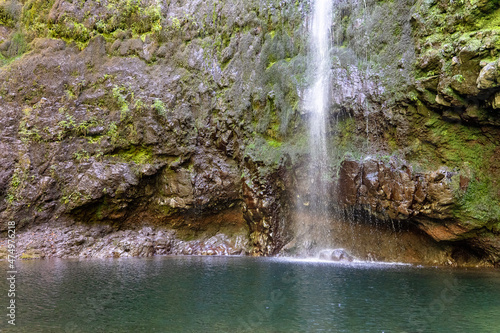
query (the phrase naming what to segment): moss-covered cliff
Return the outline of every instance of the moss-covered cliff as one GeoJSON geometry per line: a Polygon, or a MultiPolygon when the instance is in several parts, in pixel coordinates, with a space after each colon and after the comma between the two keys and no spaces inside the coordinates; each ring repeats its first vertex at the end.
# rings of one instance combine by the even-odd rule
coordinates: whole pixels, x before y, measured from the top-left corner
{"type": "Polygon", "coordinates": [[[399,220],[406,220],[416,225],[438,241],[455,242],[471,248],[472,252],[494,262],[498,262],[498,228],[500,219],[498,147],[500,136],[497,106],[495,100],[498,91],[496,65],[498,57],[498,3],[490,1],[373,1],[361,6],[349,2],[343,3],[345,16],[340,18],[343,29],[340,33],[339,53],[354,52],[359,63],[356,67],[362,78],[357,90],[357,95],[367,95],[366,101],[342,99],[355,118],[358,136],[366,134],[368,142],[365,154],[378,161],[378,166],[370,162],[358,163],[360,183],[350,182],[354,189],[347,187],[352,193],[357,188],[356,197],[348,205],[363,205],[376,214],[399,220]],[[398,169],[409,175],[402,177],[390,174],[398,169]],[[387,183],[387,176],[396,183],[387,183]]]}
{"type": "MultiPolygon", "coordinates": [[[[300,101],[310,77],[307,68],[307,41],[308,1],[150,1],[128,0],[74,1],[0,1],[0,105],[2,154],[0,158],[0,217],[4,230],[8,221],[17,221],[18,229],[45,235],[52,229],[60,233],[59,249],[51,249],[50,237],[35,246],[24,245],[27,252],[37,255],[146,255],[158,253],[231,253],[276,254],[294,238],[295,205],[305,203],[315,189],[304,178],[304,162],[308,156],[307,115],[300,101]],[[139,250],[131,250],[125,243],[141,243],[139,250]]],[[[324,201],[334,210],[332,219],[361,225],[360,234],[380,229],[382,246],[352,244],[358,257],[392,260],[396,259],[422,262],[493,263],[500,261],[499,142],[497,54],[498,6],[491,1],[337,1],[332,25],[333,59],[332,105],[329,127],[332,147],[329,176],[332,196],[324,201]],[[401,228],[409,235],[391,243],[401,228]],[[395,258],[394,252],[417,253],[395,258]]],[[[311,208],[304,218],[315,218],[311,208]]],[[[350,226],[337,232],[349,234],[350,226]]],[[[358,243],[370,243],[361,235],[358,243]]]]}

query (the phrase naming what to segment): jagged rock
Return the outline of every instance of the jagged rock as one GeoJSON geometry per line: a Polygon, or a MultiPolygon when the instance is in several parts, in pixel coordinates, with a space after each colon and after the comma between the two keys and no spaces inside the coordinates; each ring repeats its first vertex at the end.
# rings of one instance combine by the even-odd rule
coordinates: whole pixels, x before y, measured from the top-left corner
{"type": "Polygon", "coordinates": [[[477,79],[477,87],[480,89],[489,89],[498,87],[498,79],[500,75],[498,68],[498,61],[489,63],[482,68],[479,75],[477,79]]]}
{"type": "Polygon", "coordinates": [[[360,165],[355,161],[344,160],[342,163],[339,174],[339,193],[342,201],[346,204],[355,204],[357,199],[357,195],[360,184],[361,186],[360,177],[361,176],[360,169],[360,165]]]}
{"type": "Polygon", "coordinates": [[[458,226],[443,226],[449,220],[453,219],[453,210],[458,204],[454,195],[450,180],[452,174],[443,169],[423,175],[412,173],[410,167],[404,163],[388,165],[372,159],[369,159],[361,162],[353,161],[344,161],[341,165],[339,184],[339,193],[341,193],[341,203],[346,206],[357,207],[368,207],[370,212],[379,216],[383,219],[405,220],[409,219],[418,223],[431,236],[437,240],[450,240],[449,234],[453,233],[455,238],[470,231],[470,229],[458,226]],[[349,189],[350,196],[348,201],[342,198],[346,188],[349,189]],[[434,227],[440,223],[433,221],[439,221],[444,229],[453,231],[439,231],[434,227]]]}
{"type": "Polygon", "coordinates": [[[500,93],[496,93],[492,99],[491,102],[492,107],[495,109],[500,109],[500,93]]]}
{"type": "MultiPolygon", "coordinates": [[[[212,236],[204,235],[200,240],[184,241],[178,238],[175,230],[152,227],[144,227],[139,230],[127,230],[123,231],[109,230],[107,225],[87,225],[81,224],[68,226],[60,223],[38,225],[34,230],[21,231],[17,235],[17,250],[21,257],[26,259],[55,257],[70,258],[84,257],[89,258],[128,257],[147,257],[155,255],[180,254],[209,255],[233,255],[246,254],[248,250],[248,238],[243,234],[229,236],[219,233],[212,236]]],[[[0,259],[5,258],[8,253],[0,251],[0,259]]],[[[0,244],[0,249],[7,247],[4,239],[0,244]]]]}

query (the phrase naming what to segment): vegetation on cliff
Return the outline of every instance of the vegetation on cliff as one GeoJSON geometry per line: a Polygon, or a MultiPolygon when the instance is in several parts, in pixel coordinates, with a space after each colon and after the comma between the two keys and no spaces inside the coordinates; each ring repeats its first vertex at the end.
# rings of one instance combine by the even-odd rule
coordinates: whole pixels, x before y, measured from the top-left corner
{"type": "MultiPolygon", "coordinates": [[[[21,228],[57,221],[108,224],[118,229],[132,228],[145,222],[176,229],[181,238],[211,237],[223,229],[229,234],[249,233],[252,254],[275,254],[291,237],[288,225],[297,190],[314,191],[310,186],[300,189],[303,161],[309,156],[305,126],[308,116],[300,102],[311,76],[306,70],[308,1],[211,1],[207,2],[140,0],[67,1],[63,0],[0,0],[0,93],[1,147],[6,153],[0,157],[0,220],[16,220],[21,228]],[[237,207],[241,214],[223,215],[237,207]],[[231,222],[212,217],[231,216],[231,222]]],[[[329,180],[334,194],[345,161],[357,161],[361,179],[366,157],[377,160],[381,187],[386,176],[397,172],[401,184],[415,188],[409,198],[420,198],[416,191],[423,178],[443,194],[427,193],[422,201],[362,190],[363,181],[354,184],[357,197],[348,209],[364,210],[382,219],[406,221],[418,226],[439,241],[445,227],[453,231],[454,241],[463,241],[493,262],[500,261],[499,142],[500,79],[498,75],[500,39],[498,2],[481,0],[357,1],[337,0],[332,28],[334,65],[329,129],[332,143],[329,180]],[[450,192],[454,195],[443,216],[428,207],[441,207],[450,192]]],[[[332,193],[331,204],[345,209],[339,197],[332,193]]],[[[387,185],[397,193],[400,185],[387,185]]]]}

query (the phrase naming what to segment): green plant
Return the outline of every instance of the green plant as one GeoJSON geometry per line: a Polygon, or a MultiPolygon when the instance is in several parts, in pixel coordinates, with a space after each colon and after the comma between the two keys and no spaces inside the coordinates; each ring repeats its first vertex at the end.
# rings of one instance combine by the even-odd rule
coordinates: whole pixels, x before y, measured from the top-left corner
{"type": "Polygon", "coordinates": [[[157,99],[155,99],[155,100],[153,103],[153,107],[157,112],[160,116],[166,117],[167,115],[167,113],[165,105],[161,100],[157,99]]]}
{"type": "Polygon", "coordinates": [[[173,17],[172,19],[171,28],[176,31],[179,31],[181,28],[181,24],[180,20],[176,17],[173,17]]]}
{"type": "Polygon", "coordinates": [[[120,107],[120,118],[121,120],[125,119],[128,115],[129,111],[129,105],[126,99],[126,93],[127,91],[125,87],[122,87],[116,86],[114,87],[113,88],[113,96],[117,102],[119,107],[120,107]]]}
{"type": "Polygon", "coordinates": [[[60,200],[62,204],[68,204],[72,201],[79,201],[82,197],[83,196],[81,192],[77,191],[73,191],[73,192],[62,196],[60,200]]]}
{"type": "Polygon", "coordinates": [[[7,201],[10,205],[11,204],[16,200],[16,198],[12,193],[8,193],[7,196],[7,201]]]}
{"type": "Polygon", "coordinates": [[[110,138],[111,142],[113,142],[113,143],[117,141],[119,137],[118,127],[116,123],[115,122],[111,122],[108,128],[107,134],[110,138]]]}
{"type": "Polygon", "coordinates": [[[74,117],[70,115],[66,114],[66,120],[65,120],[58,122],[58,126],[64,129],[69,130],[73,129],[76,125],[76,123],[74,117]]]}
{"type": "Polygon", "coordinates": [[[68,89],[66,89],[65,91],[66,97],[69,99],[67,100],[72,100],[76,98],[76,97],[72,90],[68,89]]]}
{"type": "Polygon", "coordinates": [[[28,171],[20,164],[18,164],[15,169],[8,186],[7,195],[7,202],[11,203],[17,200],[19,194],[23,189],[28,178],[28,171]]]}
{"type": "Polygon", "coordinates": [[[16,57],[21,55],[25,53],[28,49],[28,45],[26,41],[25,35],[21,32],[15,32],[11,39],[11,44],[8,51],[8,56],[11,57],[16,57]]]}
{"type": "Polygon", "coordinates": [[[75,131],[77,135],[87,136],[89,128],[95,127],[95,126],[99,125],[100,122],[96,119],[93,116],[90,120],[82,122],[75,126],[74,131],[75,131]]]}
{"type": "Polygon", "coordinates": [[[137,98],[137,99],[134,104],[134,108],[136,112],[141,113],[144,109],[146,105],[140,98],[137,98]]]}
{"type": "Polygon", "coordinates": [[[15,188],[16,188],[20,185],[21,181],[17,172],[15,172],[12,177],[10,185],[10,187],[15,188]]]}
{"type": "Polygon", "coordinates": [[[73,157],[77,160],[88,160],[90,157],[90,153],[83,149],[83,150],[73,153],[73,157]]]}
{"type": "Polygon", "coordinates": [[[6,2],[8,1],[4,1],[0,3],[0,25],[3,25],[9,27],[14,28],[17,20],[18,20],[21,10],[21,4],[17,2],[19,1],[14,1],[6,2]]]}
{"type": "Polygon", "coordinates": [[[29,129],[27,127],[27,122],[23,119],[20,123],[19,128],[19,132],[18,132],[22,142],[24,143],[28,143],[30,141],[35,141],[39,142],[42,141],[41,134],[40,136],[39,131],[37,128],[29,129]]]}

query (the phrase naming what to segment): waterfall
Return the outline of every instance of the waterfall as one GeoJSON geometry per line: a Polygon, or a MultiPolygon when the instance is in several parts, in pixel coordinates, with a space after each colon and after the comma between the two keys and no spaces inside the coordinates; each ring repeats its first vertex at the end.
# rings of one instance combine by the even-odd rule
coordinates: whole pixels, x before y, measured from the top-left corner
{"type": "Polygon", "coordinates": [[[309,72],[313,74],[314,80],[312,85],[308,90],[306,96],[306,108],[310,114],[309,130],[311,151],[310,172],[311,180],[317,183],[318,191],[326,190],[322,185],[321,176],[327,172],[325,163],[328,158],[327,139],[327,116],[329,107],[330,77],[331,60],[330,53],[331,46],[330,39],[330,27],[332,20],[332,0],[314,0],[313,6],[312,17],[310,23],[310,54],[309,72]]]}
{"type": "Polygon", "coordinates": [[[316,161],[325,157],[327,153],[326,145],[326,118],[329,106],[330,76],[330,69],[331,65],[330,52],[331,47],[330,38],[330,27],[332,19],[332,6],[333,2],[330,0],[315,0],[310,25],[310,43],[311,61],[309,67],[309,71],[314,75],[314,82],[307,92],[306,99],[306,107],[311,114],[310,123],[311,146],[319,149],[312,151],[312,159],[316,161]]]}
{"type": "Polygon", "coordinates": [[[329,150],[327,137],[328,133],[328,114],[330,105],[331,77],[331,32],[333,0],[314,0],[309,25],[309,52],[308,73],[311,83],[305,93],[303,106],[309,118],[309,135],[310,155],[304,175],[300,180],[304,185],[299,187],[308,189],[307,194],[297,195],[297,215],[295,219],[295,230],[296,240],[294,244],[295,250],[300,255],[315,255],[320,249],[331,246],[330,217],[327,199],[329,195],[328,183],[329,167],[328,163],[329,157],[329,150]],[[306,209],[308,213],[304,215],[306,209]]]}

